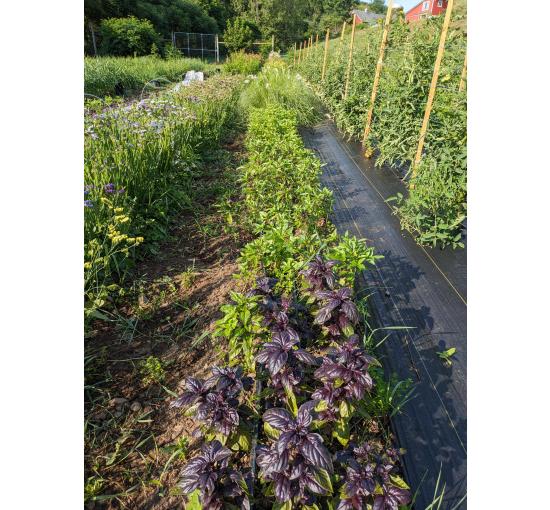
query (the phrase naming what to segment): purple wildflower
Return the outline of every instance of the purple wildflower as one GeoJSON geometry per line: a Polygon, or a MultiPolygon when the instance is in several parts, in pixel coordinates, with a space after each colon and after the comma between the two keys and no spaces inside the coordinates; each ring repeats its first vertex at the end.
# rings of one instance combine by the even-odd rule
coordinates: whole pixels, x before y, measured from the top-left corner
{"type": "Polygon", "coordinates": [[[113,183],[109,183],[104,186],[104,192],[107,193],[115,193],[116,189],[114,184],[113,183]]]}
{"type": "Polygon", "coordinates": [[[93,202],[90,200],[85,200],[84,202],[84,206],[90,208],[94,207],[93,202]]]}

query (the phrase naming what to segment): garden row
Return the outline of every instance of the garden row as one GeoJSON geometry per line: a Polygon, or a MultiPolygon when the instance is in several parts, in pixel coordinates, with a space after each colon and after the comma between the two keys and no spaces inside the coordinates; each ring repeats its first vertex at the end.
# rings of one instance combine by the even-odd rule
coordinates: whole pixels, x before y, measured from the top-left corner
{"type": "Polygon", "coordinates": [[[384,393],[385,381],[379,363],[369,353],[373,339],[364,326],[364,301],[357,301],[352,290],[356,274],[373,265],[378,257],[361,241],[348,235],[339,236],[328,218],[332,202],[331,192],[320,185],[320,161],[304,146],[297,130],[296,112],[274,100],[251,112],[246,142],[248,158],[241,175],[242,200],[226,205],[230,225],[237,221],[254,238],[242,249],[237,276],[249,290],[245,293],[231,293],[232,301],[224,306],[214,334],[228,340],[227,366],[213,368],[208,379],[186,378],[185,390],[171,405],[184,408],[199,424],[193,435],[203,439],[202,451],[183,468],[180,485],[188,498],[187,508],[217,509],[222,508],[282,508],[395,509],[411,502],[409,489],[398,474],[399,452],[391,446],[387,417],[392,407],[384,393]]]}
{"type": "Polygon", "coordinates": [[[89,96],[135,96],[144,91],[148,92],[163,87],[168,87],[177,82],[183,80],[185,73],[190,70],[201,71],[208,75],[214,75],[222,69],[226,74],[255,74],[261,69],[262,59],[259,55],[247,54],[240,52],[232,54],[221,67],[213,64],[209,64],[197,58],[182,58],[176,50],[165,58],[155,55],[136,57],[85,57],[84,62],[84,92],[89,96]]]}
{"type": "MultiPolygon", "coordinates": [[[[466,36],[463,30],[453,28],[448,34],[433,108],[425,140],[423,156],[414,178],[408,180],[408,196],[395,196],[403,227],[416,234],[421,244],[462,246],[461,231],[466,214],[466,94],[459,86],[466,50],[466,36]]],[[[370,132],[365,142],[367,154],[376,154],[376,166],[385,165],[408,170],[414,160],[434,66],[443,20],[440,16],[415,25],[408,24],[398,19],[390,25],[388,43],[386,47],[370,132]]],[[[348,91],[345,95],[346,76],[348,71],[349,37],[331,41],[325,76],[321,79],[323,63],[323,46],[319,44],[304,54],[297,66],[330,111],[341,131],[351,138],[363,140],[367,114],[370,105],[376,66],[379,56],[382,26],[357,31],[356,35],[348,91]]]]}
{"type": "Polygon", "coordinates": [[[239,121],[237,103],[240,78],[228,76],[218,76],[198,85],[154,95],[144,100],[125,103],[112,99],[87,101],[85,110],[84,175],[85,180],[84,199],[84,235],[85,305],[88,316],[104,306],[115,296],[124,292],[124,280],[136,257],[158,252],[158,243],[168,235],[167,227],[171,217],[179,211],[193,207],[193,183],[205,160],[239,121]]]}

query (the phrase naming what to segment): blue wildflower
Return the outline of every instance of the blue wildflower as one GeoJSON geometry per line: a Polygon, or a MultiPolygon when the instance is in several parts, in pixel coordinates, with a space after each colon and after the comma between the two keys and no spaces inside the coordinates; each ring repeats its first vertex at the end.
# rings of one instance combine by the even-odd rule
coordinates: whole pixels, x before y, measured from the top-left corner
{"type": "Polygon", "coordinates": [[[85,200],[84,202],[84,206],[90,208],[94,207],[93,202],[90,200],[85,200]]]}

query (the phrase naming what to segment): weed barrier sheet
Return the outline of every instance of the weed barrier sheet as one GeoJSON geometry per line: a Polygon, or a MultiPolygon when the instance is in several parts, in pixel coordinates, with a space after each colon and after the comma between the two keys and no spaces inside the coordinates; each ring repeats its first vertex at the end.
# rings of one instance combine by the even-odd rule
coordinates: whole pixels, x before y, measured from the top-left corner
{"type": "Polygon", "coordinates": [[[438,477],[441,472],[439,490],[445,485],[445,494],[441,508],[446,510],[466,508],[466,278],[466,250],[432,249],[419,246],[408,232],[401,230],[399,220],[385,200],[400,191],[404,193],[404,186],[397,174],[388,169],[374,168],[374,161],[363,158],[360,145],[343,141],[332,122],[326,121],[314,128],[302,131],[306,146],[314,150],[324,164],[322,182],[335,194],[333,220],[340,234],[346,231],[365,240],[385,257],[378,261],[376,269],[363,272],[359,298],[368,294],[374,327],[406,326],[414,329],[379,332],[384,335],[391,333],[380,349],[379,355],[388,373],[395,372],[402,379],[410,378],[414,384],[413,397],[391,421],[399,446],[406,449],[403,461],[405,474],[413,492],[418,491],[414,507],[418,510],[424,510],[433,500],[438,477]],[[457,348],[449,367],[437,354],[452,347],[457,348]]]}

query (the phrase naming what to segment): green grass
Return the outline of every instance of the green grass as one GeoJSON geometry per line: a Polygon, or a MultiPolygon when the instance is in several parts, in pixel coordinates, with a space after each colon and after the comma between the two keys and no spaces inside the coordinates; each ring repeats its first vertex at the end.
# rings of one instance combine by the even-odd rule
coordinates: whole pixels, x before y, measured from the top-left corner
{"type": "Polygon", "coordinates": [[[147,56],[143,57],[84,57],[84,92],[100,97],[111,95],[117,95],[117,84],[124,89],[124,95],[140,92],[146,83],[153,79],[161,78],[173,81],[181,80],[186,71],[192,70],[210,72],[216,69],[214,65],[205,63],[199,59],[185,58],[164,59],[154,56],[147,56]]]}
{"type": "Polygon", "coordinates": [[[295,113],[299,125],[312,125],[321,119],[321,104],[297,73],[287,68],[275,67],[267,67],[255,78],[251,79],[241,95],[240,104],[247,111],[257,108],[265,108],[270,105],[280,105],[295,113]]]}

